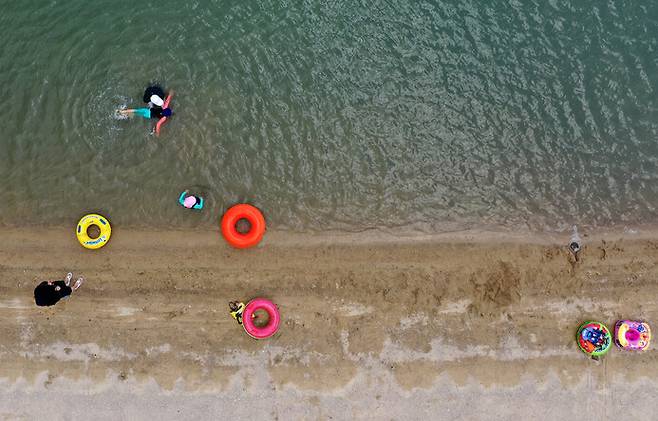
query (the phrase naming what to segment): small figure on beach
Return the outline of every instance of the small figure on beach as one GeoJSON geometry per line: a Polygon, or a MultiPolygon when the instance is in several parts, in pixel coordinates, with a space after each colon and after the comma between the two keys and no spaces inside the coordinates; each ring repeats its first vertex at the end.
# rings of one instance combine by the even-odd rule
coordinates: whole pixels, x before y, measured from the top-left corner
{"type": "Polygon", "coordinates": [[[577,226],[573,224],[572,231],[572,235],[570,240],[569,247],[570,250],[574,256],[575,260],[578,261],[579,259],[579,253],[581,249],[582,245],[582,241],[578,233],[577,226]]]}
{"type": "Polygon", "coordinates": [[[37,306],[51,306],[57,303],[61,299],[65,299],[69,297],[72,292],[80,288],[84,280],[84,277],[79,277],[74,284],[72,289],[70,285],[73,274],[69,272],[66,276],[64,280],[52,281],[43,281],[35,288],[34,293],[35,302],[37,306]]]}
{"type": "Polygon", "coordinates": [[[194,195],[188,195],[188,190],[184,190],[181,194],[179,198],[179,202],[184,208],[191,209],[199,210],[203,209],[204,201],[203,197],[198,196],[194,195]]]}
{"type": "Polygon", "coordinates": [[[146,87],[144,94],[143,101],[148,105],[146,107],[131,109],[124,109],[118,110],[119,114],[124,116],[133,115],[137,115],[147,119],[158,119],[155,128],[156,135],[159,135],[160,129],[167,119],[173,115],[173,112],[169,106],[173,95],[173,90],[170,91],[164,100],[161,98],[165,95],[163,89],[157,85],[146,87]]]}

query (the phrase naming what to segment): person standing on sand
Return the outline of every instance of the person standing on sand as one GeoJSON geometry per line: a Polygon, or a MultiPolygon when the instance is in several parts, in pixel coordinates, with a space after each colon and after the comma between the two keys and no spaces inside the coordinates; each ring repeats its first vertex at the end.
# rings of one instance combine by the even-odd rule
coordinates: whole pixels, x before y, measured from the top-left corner
{"type": "Polygon", "coordinates": [[[73,288],[70,287],[71,280],[74,275],[71,273],[67,273],[65,280],[51,281],[43,281],[35,288],[34,293],[35,302],[37,306],[51,306],[57,303],[60,299],[64,299],[69,297],[73,291],[77,290],[82,284],[84,280],[83,277],[79,277],[73,286],[73,288]]]}
{"type": "Polygon", "coordinates": [[[573,232],[572,236],[570,240],[569,247],[570,250],[573,254],[576,261],[580,260],[579,259],[578,254],[580,252],[581,248],[582,241],[578,233],[577,227],[575,224],[572,228],[573,232]]]}

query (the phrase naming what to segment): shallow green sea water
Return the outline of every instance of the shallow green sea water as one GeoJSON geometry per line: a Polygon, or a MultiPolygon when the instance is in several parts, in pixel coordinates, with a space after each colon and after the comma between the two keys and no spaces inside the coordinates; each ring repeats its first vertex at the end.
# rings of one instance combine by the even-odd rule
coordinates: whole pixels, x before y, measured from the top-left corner
{"type": "Polygon", "coordinates": [[[488,226],[561,229],[572,223],[596,225],[655,223],[658,200],[658,2],[618,1],[191,1],[127,2],[0,0],[0,92],[4,109],[0,123],[0,224],[72,224],[87,211],[101,211],[115,224],[161,227],[214,227],[226,207],[238,202],[250,202],[263,210],[271,228],[299,230],[410,226],[432,231],[488,226]],[[118,120],[116,108],[141,106],[142,90],[152,81],[175,90],[174,115],[159,137],[151,135],[153,123],[143,119],[118,120]],[[176,203],[180,192],[187,188],[206,196],[206,212],[187,212],[176,203]]]}

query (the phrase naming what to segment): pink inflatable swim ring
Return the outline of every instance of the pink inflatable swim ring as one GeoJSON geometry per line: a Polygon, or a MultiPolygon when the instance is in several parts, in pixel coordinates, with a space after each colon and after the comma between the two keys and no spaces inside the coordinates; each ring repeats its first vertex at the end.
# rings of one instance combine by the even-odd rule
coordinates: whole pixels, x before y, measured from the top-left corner
{"type": "Polygon", "coordinates": [[[651,340],[651,331],[648,323],[642,321],[630,320],[619,320],[615,325],[615,341],[618,346],[623,349],[630,350],[643,351],[648,348],[651,340]]]}
{"type": "Polygon", "coordinates": [[[253,299],[247,304],[243,313],[242,320],[243,326],[247,334],[256,339],[262,339],[267,338],[275,334],[278,330],[280,322],[280,316],[279,311],[275,304],[268,300],[261,298],[253,299]],[[256,318],[255,311],[262,310],[268,314],[268,321],[267,325],[262,327],[256,326],[254,322],[256,318]]]}

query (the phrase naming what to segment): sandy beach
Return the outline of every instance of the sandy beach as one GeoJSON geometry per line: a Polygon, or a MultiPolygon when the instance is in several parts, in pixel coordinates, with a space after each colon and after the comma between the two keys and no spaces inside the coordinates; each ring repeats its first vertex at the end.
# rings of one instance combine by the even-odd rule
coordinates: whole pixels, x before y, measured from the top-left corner
{"type": "Polygon", "coordinates": [[[106,247],[95,252],[82,249],[69,229],[3,228],[0,232],[0,270],[2,294],[0,301],[0,419],[245,419],[250,416],[265,419],[519,419],[527,417],[550,419],[644,417],[656,408],[658,357],[653,349],[639,355],[614,349],[599,362],[587,358],[576,347],[574,333],[581,320],[596,319],[612,325],[619,317],[658,320],[658,235],[653,232],[588,235],[580,261],[576,263],[563,245],[567,238],[526,234],[462,233],[433,236],[362,233],[331,235],[269,232],[259,248],[239,251],[228,248],[218,232],[160,232],[117,229],[106,247]],[[282,314],[281,331],[267,341],[251,340],[228,314],[228,300],[249,300],[260,295],[277,302],[282,314]],[[60,279],[68,270],[86,277],[86,284],[70,298],[48,309],[34,306],[32,288],[43,279],[60,279]]]}
{"type": "MultiPolygon", "coordinates": [[[[551,421],[658,420],[658,72],[658,1],[272,1],[175,1],[112,3],[71,1],[2,1],[0,79],[4,113],[0,119],[0,420],[139,421],[258,420],[381,421],[551,421]],[[617,320],[644,320],[653,328],[654,340],[646,352],[621,351],[616,345],[600,360],[589,359],[576,343],[577,327],[589,320],[604,322],[613,333],[617,320]],[[252,339],[230,314],[229,302],[257,299],[272,300],[281,312],[279,330],[265,340],[252,339]],[[98,220],[103,234],[113,229],[109,243],[94,251],[83,247],[86,224],[98,220]],[[63,280],[69,271],[86,281],[67,299],[69,285],[42,283],[63,280]],[[568,249],[574,223],[585,244],[578,261],[568,249]],[[253,234],[234,236],[232,244],[255,247],[236,251],[224,240],[220,229],[253,234]]],[[[91,232],[86,247],[102,246],[104,240],[91,232]]],[[[623,336],[638,346],[639,329],[623,336]]]]}

